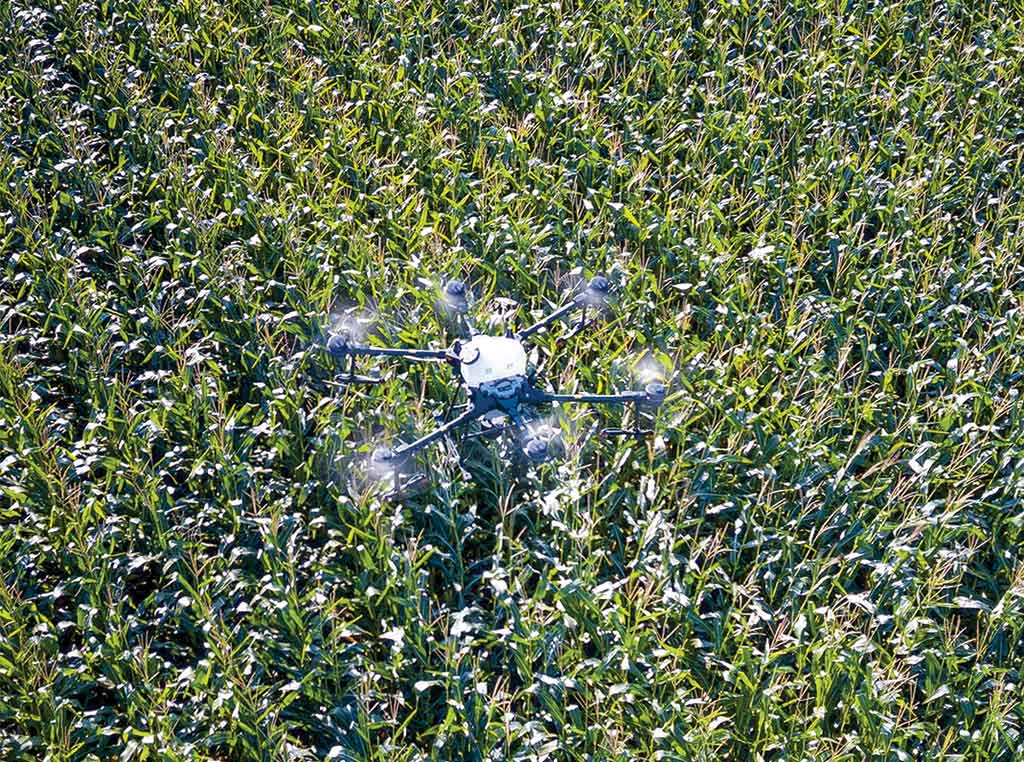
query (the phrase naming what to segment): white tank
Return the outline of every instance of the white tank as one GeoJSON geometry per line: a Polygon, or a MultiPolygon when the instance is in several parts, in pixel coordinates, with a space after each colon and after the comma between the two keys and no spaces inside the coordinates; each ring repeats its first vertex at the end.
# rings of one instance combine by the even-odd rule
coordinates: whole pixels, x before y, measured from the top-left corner
{"type": "Polygon", "coordinates": [[[527,355],[521,342],[514,338],[482,335],[478,335],[462,345],[460,353],[461,373],[468,386],[474,389],[487,382],[526,374],[527,364],[527,355]]]}

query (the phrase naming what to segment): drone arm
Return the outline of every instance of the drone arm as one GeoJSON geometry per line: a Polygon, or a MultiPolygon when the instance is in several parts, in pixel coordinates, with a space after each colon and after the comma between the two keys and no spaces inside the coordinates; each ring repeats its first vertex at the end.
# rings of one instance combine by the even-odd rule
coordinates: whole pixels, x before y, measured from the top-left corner
{"type": "Polygon", "coordinates": [[[394,357],[417,361],[444,361],[452,359],[451,353],[447,350],[404,349],[400,348],[383,348],[363,346],[350,346],[345,350],[347,354],[375,357],[394,357]]]}
{"type": "Polygon", "coordinates": [[[468,423],[484,414],[487,410],[477,406],[473,406],[455,418],[445,423],[436,429],[414,441],[395,448],[394,453],[395,460],[400,459],[426,447],[445,436],[455,429],[468,423]]]}
{"type": "Polygon", "coordinates": [[[382,381],[379,377],[360,376],[356,374],[356,361],[358,356],[381,357],[395,357],[403,359],[423,362],[444,361],[451,362],[456,361],[455,355],[448,350],[433,350],[372,347],[352,344],[344,335],[337,335],[328,340],[327,349],[330,355],[337,360],[347,363],[348,369],[337,378],[344,383],[378,384],[382,381]]]}
{"type": "Polygon", "coordinates": [[[644,391],[630,391],[613,394],[555,394],[534,390],[530,401],[537,404],[541,403],[556,402],[562,403],[567,402],[598,404],[621,404],[644,401],[649,397],[644,391]]]}
{"type": "Polygon", "coordinates": [[[584,290],[573,297],[572,301],[530,326],[517,333],[515,337],[521,340],[578,309],[582,309],[583,313],[580,320],[568,336],[575,335],[587,324],[587,311],[589,306],[597,308],[605,303],[608,297],[610,285],[607,279],[603,276],[595,276],[587,284],[584,290]]]}
{"type": "Polygon", "coordinates": [[[516,333],[516,338],[521,340],[531,335],[553,323],[565,316],[570,314],[582,305],[582,301],[574,299],[574,300],[541,319],[532,325],[516,333]]]}
{"type": "Polygon", "coordinates": [[[665,384],[658,382],[648,383],[643,391],[630,391],[613,394],[554,394],[533,390],[530,401],[534,403],[555,402],[575,402],[597,404],[632,404],[634,408],[634,428],[606,428],[600,433],[604,436],[634,436],[640,438],[653,434],[653,429],[636,427],[643,412],[651,417],[665,399],[666,389],[665,384]]]}

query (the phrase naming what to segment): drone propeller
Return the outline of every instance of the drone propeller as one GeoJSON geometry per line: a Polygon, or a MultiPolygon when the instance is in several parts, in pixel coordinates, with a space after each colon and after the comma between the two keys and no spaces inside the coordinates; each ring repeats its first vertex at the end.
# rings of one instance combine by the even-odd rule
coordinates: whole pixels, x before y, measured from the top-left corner
{"type": "Polygon", "coordinates": [[[565,449],[560,432],[552,426],[546,423],[531,425],[525,429],[520,443],[523,452],[530,461],[536,463],[547,462],[556,458],[563,454],[565,449]]]}
{"type": "Polygon", "coordinates": [[[453,317],[463,327],[470,337],[477,335],[477,330],[469,315],[470,300],[472,293],[466,282],[458,278],[454,278],[444,282],[440,295],[440,304],[444,311],[453,317]]]}
{"type": "Polygon", "coordinates": [[[395,457],[393,449],[384,445],[378,445],[367,455],[366,468],[367,475],[378,480],[382,480],[391,476],[395,469],[401,465],[395,457]]]}
{"type": "Polygon", "coordinates": [[[671,367],[668,367],[652,353],[647,353],[633,368],[633,379],[645,392],[645,397],[640,406],[650,410],[655,410],[664,402],[668,389],[668,382],[671,375],[671,367]]]}
{"type": "Polygon", "coordinates": [[[548,446],[545,441],[537,438],[530,438],[523,444],[523,451],[530,460],[534,462],[545,462],[550,458],[548,446]]]}
{"type": "Polygon", "coordinates": [[[667,386],[664,382],[658,381],[653,381],[646,384],[644,388],[645,396],[639,403],[640,407],[645,410],[654,411],[658,409],[664,401],[667,394],[667,386]]]}
{"type": "Polygon", "coordinates": [[[465,315],[468,311],[469,304],[467,294],[468,289],[464,281],[460,279],[452,279],[445,282],[442,289],[442,298],[445,304],[448,308],[461,315],[465,315]]]}
{"type": "Polygon", "coordinates": [[[572,338],[583,330],[592,322],[588,313],[599,314],[607,309],[611,287],[609,280],[605,276],[597,275],[589,280],[583,290],[578,293],[573,299],[573,303],[580,309],[580,316],[571,330],[565,335],[566,339],[572,338]]]}
{"type": "Polygon", "coordinates": [[[585,288],[576,298],[587,306],[598,308],[603,307],[608,301],[610,290],[610,282],[606,277],[599,275],[590,279],[585,288]]]}
{"type": "Polygon", "coordinates": [[[635,381],[645,385],[648,383],[658,381],[665,383],[671,374],[671,368],[667,368],[664,363],[657,358],[653,353],[649,352],[634,365],[632,374],[635,381]]]}
{"type": "Polygon", "coordinates": [[[333,357],[343,357],[347,355],[353,342],[351,332],[347,329],[342,328],[339,332],[330,335],[326,344],[327,350],[333,357]]]}
{"type": "Polygon", "coordinates": [[[358,471],[360,491],[368,492],[383,489],[382,498],[386,500],[400,499],[401,497],[421,490],[429,481],[425,474],[417,473],[406,477],[404,473],[408,458],[397,455],[393,449],[384,445],[378,445],[363,458],[358,471]]]}

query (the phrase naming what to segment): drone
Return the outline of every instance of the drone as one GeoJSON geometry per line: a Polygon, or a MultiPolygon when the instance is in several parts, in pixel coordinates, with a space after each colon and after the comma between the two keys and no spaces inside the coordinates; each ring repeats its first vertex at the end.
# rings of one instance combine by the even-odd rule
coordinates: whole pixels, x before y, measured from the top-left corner
{"type": "Polygon", "coordinates": [[[611,394],[572,394],[550,393],[535,385],[536,379],[529,369],[525,341],[552,324],[577,312],[580,317],[566,338],[576,335],[589,323],[589,314],[604,309],[609,298],[610,283],[604,276],[595,276],[567,303],[526,328],[500,336],[478,333],[469,316],[469,289],[462,279],[447,280],[442,289],[443,301],[456,318],[464,336],[443,350],[375,347],[357,341],[348,329],[330,335],[325,346],[329,355],[344,368],[334,379],[342,385],[355,384],[373,385],[383,382],[384,378],[356,374],[356,362],[358,357],[387,357],[419,362],[436,362],[449,364],[465,388],[467,401],[453,418],[455,397],[451,397],[439,427],[411,442],[392,447],[377,447],[370,456],[370,469],[378,474],[393,473],[393,488],[386,498],[397,498],[414,484],[422,484],[426,478],[421,474],[402,484],[401,469],[411,456],[477,421],[479,430],[463,432],[463,439],[507,435],[518,444],[517,452],[536,465],[553,459],[563,450],[559,433],[544,423],[539,409],[554,403],[578,403],[604,405],[633,406],[632,428],[605,428],[600,431],[601,436],[646,438],[654,434],[652,429],[639,427],[652,419],[665,399],[667,388],[663,380],[648,381],[642,389],[611,394]]]}

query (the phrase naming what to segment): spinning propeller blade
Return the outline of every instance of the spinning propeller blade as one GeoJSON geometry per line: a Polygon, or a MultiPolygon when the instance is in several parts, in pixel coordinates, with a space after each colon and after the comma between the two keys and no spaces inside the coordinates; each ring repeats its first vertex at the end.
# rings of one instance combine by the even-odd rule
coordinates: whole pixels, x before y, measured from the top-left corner
{"type": "Polygon", "coordinates": [[[648,353],[639,361],[633,366],[633,376],[634,380],[641,384],[645,385],[652,382],[659,382],[666,383],[671,373],[671,368],[668,368],[652,354],[648,353]]]}

